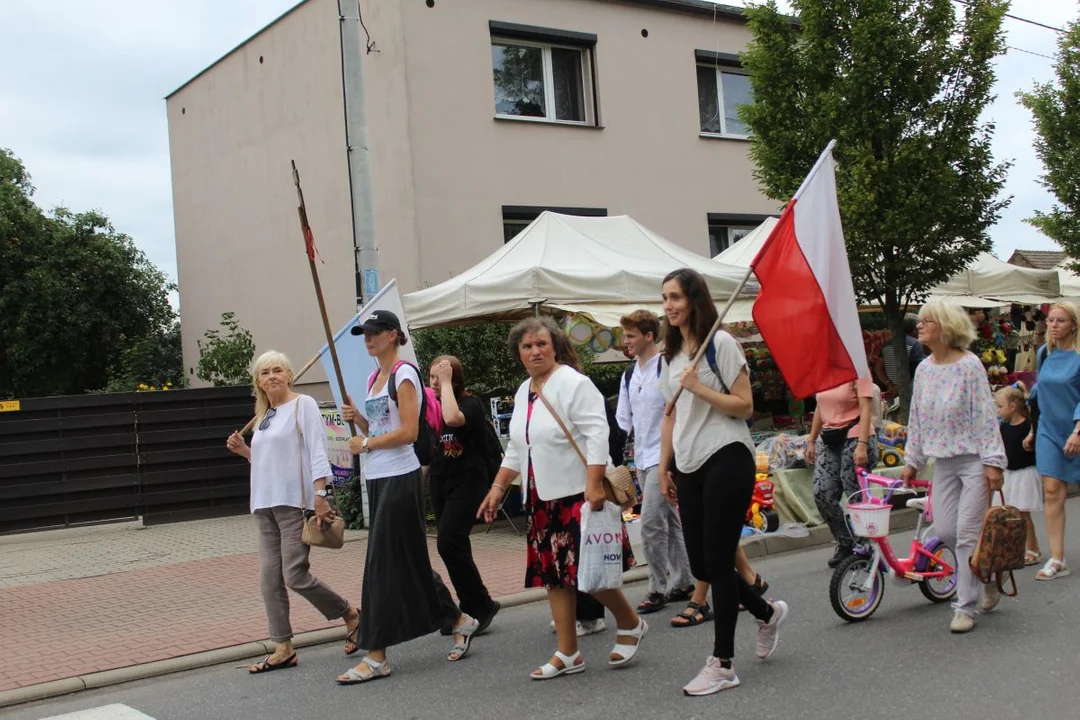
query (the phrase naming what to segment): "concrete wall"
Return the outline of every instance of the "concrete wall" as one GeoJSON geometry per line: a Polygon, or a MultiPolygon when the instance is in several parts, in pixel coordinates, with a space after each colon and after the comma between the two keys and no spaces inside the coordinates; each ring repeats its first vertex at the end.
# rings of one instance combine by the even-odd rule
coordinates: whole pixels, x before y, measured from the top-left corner
{"type": "MultiPolygon", "coordinates": [[[[700,137],[694,49],[734,53],[743,49],[750,36],[742,23],[640,6],[600,1],[558,0],[472,0],[467,3],[436,2],[432,9],[421,1],[403,3],[412,169],[422,285],[438,283],[474,264],[502,245],[501,205],[532,205],[605,207],[610,214],[628,214],[670,240],[701,254],[709,254],[707,213],[776,213],[778,205],[760,194],[752,177],[747,142],[700,137]],[[489,20],[596,34],[597,82],[602,129],[495,119],[489,20]]],[[[386,267],[393,268],[397,260],[388,257],[386,267]]]]}
{"type": "MultiPolygon", "coordinates": [[[[345,145],[336,0],[308,0],[167,98],[184,362],[189,381],[200,384],[191,372],[198,360],[197,341],[207,329],[217,328],[222,311],[235,311],[241,324],[252,332],[259,352],[273,347],[287,353],[298,368],[325,342],[296,211],[297,200],[288,163],[294,158],[300,171],[310,222],[324,262],[318,266],[333,325],[338,326],[355,313],[351,215],[345,145]]],[[[325,378],[318,366],[307,377],[314,382],[325,378]]]]}

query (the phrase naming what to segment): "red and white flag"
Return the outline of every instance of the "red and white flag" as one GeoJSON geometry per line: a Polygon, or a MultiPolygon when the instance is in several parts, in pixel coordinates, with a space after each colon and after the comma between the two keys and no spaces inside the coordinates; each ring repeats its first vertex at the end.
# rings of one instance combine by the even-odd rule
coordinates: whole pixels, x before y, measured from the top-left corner
{"type": "Polygon", "coordinates": [[[752,264],[761,287],[753,308],[753,317],[784,378],[796,397],[804,398],[869,374],[837,200],[832,141],[828,145],[784,212],[752,264]]]}

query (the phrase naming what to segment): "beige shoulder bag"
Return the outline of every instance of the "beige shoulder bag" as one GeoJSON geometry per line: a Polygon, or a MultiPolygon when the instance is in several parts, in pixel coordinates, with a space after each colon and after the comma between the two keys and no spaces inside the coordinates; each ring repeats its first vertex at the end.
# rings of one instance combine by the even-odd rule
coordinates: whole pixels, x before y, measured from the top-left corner
{"type": "MultiPolygon", "coordinates": [[[[344,519],[335,511],[335,518],[328,526],[324,526],[314,514],[310,514],[306,507],[306,490],[307,484],[305,480],[303,453],[304,448],[303,437],[299,421],[299,415],[301,411],[301,400],[298,398],[295,415],[295,422],[300,462],[301,498],[301,507],[304,519],[301,541],[305,544],[314,547],[323,547],[331,549],[339,549],[343,546],[345,525],[344,519]]],[[[331,501],[332,506],[336,505],[331,501]]]]}
{"type": "MultiPolygon", "coordinates": [[[[636,503],[636,490],[630,470],[624,466],[618,466],[606,473],[603,483],[606,499],[618,505],[624,510],[633,507],[636,503]]],[[[588,467],[586,457],[574,439],[570,431],[553,407],[538,389],[537,395],[562,430],[583,463],[588,467]]]]}

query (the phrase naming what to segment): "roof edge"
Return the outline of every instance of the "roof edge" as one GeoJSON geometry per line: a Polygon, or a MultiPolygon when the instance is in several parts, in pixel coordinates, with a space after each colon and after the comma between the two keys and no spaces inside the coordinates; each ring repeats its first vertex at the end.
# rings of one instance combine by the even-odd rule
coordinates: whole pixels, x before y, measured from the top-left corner
{"type": "Polygon", "coordinates": [[[748,22],[743,8],[711,2],[707,0],[614,0],[619,3],[637,5],[703,16],[737,20],[741,22],[748,22]]]}
{"type": "Polygon", "coordinates": [[[200,71],[164,97],[165,100],[169,100],[173,96],[215,67],[227,58],[298,9],[309,1],[307,0],[299,0],[296,4],[291,7],[235,46],[219,57],[200,71]]]}

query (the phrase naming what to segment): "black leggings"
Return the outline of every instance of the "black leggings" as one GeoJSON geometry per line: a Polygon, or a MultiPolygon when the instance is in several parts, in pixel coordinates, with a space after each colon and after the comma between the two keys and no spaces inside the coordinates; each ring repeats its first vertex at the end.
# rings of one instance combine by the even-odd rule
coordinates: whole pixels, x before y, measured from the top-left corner
{"type": "Polygon", "coordinates": [[[756,463],[753,456],[744,443],[736,442],[722,448],[713,455],[696,471],[688,473],[675,472],[676,485],[685,542],[691,568],[696,579],[710,582],[715,611],[713,656],[729,660],[734,654],[734,635],[741,602],[754,617],[767,621],[772,615],[772,607],[759,596],[734,568],[736,553],[755,484],[756,463]]]}

